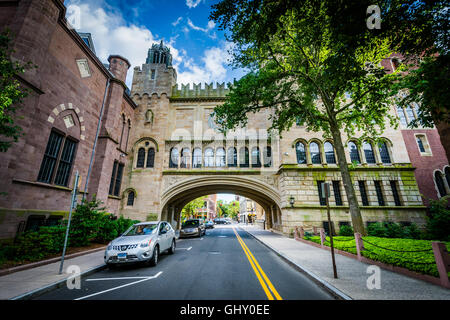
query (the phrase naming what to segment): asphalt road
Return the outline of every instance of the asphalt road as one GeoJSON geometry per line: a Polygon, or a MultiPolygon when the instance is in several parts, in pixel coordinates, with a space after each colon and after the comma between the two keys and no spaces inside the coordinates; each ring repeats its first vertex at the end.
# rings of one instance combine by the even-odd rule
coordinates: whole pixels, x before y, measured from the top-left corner
{"type": "Polygon", "coordinates": [[[41,300],[146,300],[273,300],[334,299],[331,295],[318,286],[304,275],[292,267],[246,232],[233,225],[219,225],[212,229],[208,229],[205,236],[200,238],[178,239],[175,255],[161,254],[158,265],[154,267],[135,265],[124,266],[111,270],[106,269],[87,276],[81,280],[81,288],[70,290],[65,286],[46,293],[35,298],[41,300]]]}

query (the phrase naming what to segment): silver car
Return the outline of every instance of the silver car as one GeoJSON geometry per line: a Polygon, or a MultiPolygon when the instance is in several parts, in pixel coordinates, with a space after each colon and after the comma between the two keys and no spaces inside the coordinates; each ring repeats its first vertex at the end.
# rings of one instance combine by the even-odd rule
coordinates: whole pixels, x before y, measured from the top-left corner
{"type": "Polygon", "coordinates": [[[159,254],[167,250],[170,254],[174,253],[176,245],[175,232],[169,223],[164,221],[153,221],[134,224],[123,234],[109,243],[105,252],[104,259],[107,266],[111,268],[120,264],[139,262],[144,262],[149,265],[154,266],[158,263],[159,254]]]}

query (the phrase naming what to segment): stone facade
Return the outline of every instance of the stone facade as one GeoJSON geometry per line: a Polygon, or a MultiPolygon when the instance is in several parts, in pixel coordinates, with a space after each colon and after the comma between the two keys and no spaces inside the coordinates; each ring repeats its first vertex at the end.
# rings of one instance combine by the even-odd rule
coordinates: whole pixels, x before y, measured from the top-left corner
{"type": "Polygon", "coordinates": [[[130,65],[126,59],[119,56],[111,56],[109,71],[98,59],[73,29],[69,27],[64,17],[66,8],[60,0],[24,0],[3,2],[0,17],[0,26],[9,28],[14,36],[13,47],[15,51],[12,58],[25,62],[30,61],[38,67],[26,72],[19,80],[24,87],[29,89],[30,93],[17,112],[16,123],[21,126],[25,134],[6,152],[0,154],[0,174],[1,182],[0,191],[7,194],[0,196],[0,238],[13,238],[18,230],[25,227],[31,215],[42,223],[46,223],[46,218],[61,218],[68,215],[75,172],[79,171],[81,178],[79,199],[84,189],[98,125],[101,116],[101,127],[86,196],[90,198],[95,194],[107,207],[108,211],[118,214],[120,198],[109,195],[109,188],[114,161],[127,165],[128,160],[124,151],[127,147],[125,141],[129,133],[129,126],[133,127],[135,104],[125,92],[126,86],[124,82],[130,65]],[[71,164],[68,168],[68,181],[57,184],[55,176],[63,166],[61,161],[64,148],[62,144],[57,155],[53,174],[48,176],[49,180],[44,183],[40,171],[52,131],[63,137],[66,144],[69,140],[76,144],[71,164]]]}
{"type": "MultiPolygon", "coordinates": [[[[95,193],[111,213],[141,220],[158,218],[170,221],[176,227],[180,227],[180,211],[186,203],[198,197],[218,193],[235,193],[256,201],[265,213],[266,228],[289,234],[295,226],[324,226],[326,211],[319,192],[320,181],[332,183],[331,206],[333,221],[337,225],[350,222],[349,209],[331,141],[320,133],[308,132],[303,126],[295,126],[281,136],[268,132],[270,109],[249,116],[248,125],[224,136],[217,130],[213,114],[214,108],[225,100],[231,84],[177,85],[177,73],[173,67],[170,51],[162,42],[149,49],[146,63],[134,69],[131,97],[127,95],[124,82],[130,65],[124,57],[110,56],[108,70],[64,20],[65,8],[61,0],[23,0],[5,2],[0,13],[0,25],[9,27],[16,36],[14,43],[14,59],[34,62],[39,68],[28,71],[20,80],[32,92],[18,112],[17,122],[27,134],[7,152],[0,154],[0,191],[8,194],[0,197],[0,237],[14,237],[19,225],[31,216],[67,215],[75,171],[83,177],[80,186],[84,190],[97,130],[97,124],[101,124],[86,195],[90,199],[95,193]],[[70,164],[68,179],[65,183],[54,183],[54,173],[44,183],[39,179],[52,131],[77,145],[70,164]]],[[[413,137],[421,131],[409,131],[388,127],[383,134],[384,144],[382,149],[372,141],[363,141],[359,132],[352,137],[342,136],[347,149],[346,154],[365,222],[387,221],[424,223],[425,209],[420,194],[433,191],[428,172],[436,166],[443,170],[447,163],[434,130],[425,132],[434,157],[417,156],[412,153],[413,137]]],[[[61,156],[58,152],[56,170],[61,166],[61,156]]],[[[393,106],[391,114],[399,116],[393,106]]],[[[383,64],[389,67],[388,59],[383,64]]]]}

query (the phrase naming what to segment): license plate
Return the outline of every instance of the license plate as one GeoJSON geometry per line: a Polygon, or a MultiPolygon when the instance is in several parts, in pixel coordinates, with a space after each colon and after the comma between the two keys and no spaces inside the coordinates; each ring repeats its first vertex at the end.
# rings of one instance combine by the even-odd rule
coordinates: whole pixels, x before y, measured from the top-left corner
{"type": "Polygon", "coordinates": [[[118,253],[118,259],[126,259],[127,255],[126,253],[118,253]]]}

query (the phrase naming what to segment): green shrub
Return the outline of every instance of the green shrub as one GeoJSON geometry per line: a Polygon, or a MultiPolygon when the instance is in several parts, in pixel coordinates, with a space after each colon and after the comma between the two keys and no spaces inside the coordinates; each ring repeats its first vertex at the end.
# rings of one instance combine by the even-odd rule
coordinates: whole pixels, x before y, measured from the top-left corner
{"type": "Polygon", "coordinates": [[[367,233],[369,236],[382,237],[386,237],[386,229],[383,223],[378,222],[376,223],[372,223],[368,225],[367,229],[367,233]]]}
{"type": "Polygon", "coordinates": [[[110,216],[108,215],[104,215],[99,219],[98,224],[98,228],[96,233],[95,242],[100,243],[107,243],[115,238],[119,236],[118,229],[117,220],[112,220],[110,216]]]}
{"type": "Polygon", "coordinates": [[[28,260],[33,261],[42,259],[51,254],[62,252],[64,242],[66,227],[64,226],[55,226],[51,227],[40,227],[39,231],[35,231],[25,232],[18,236],[15,243],[9,247],[7,259],[11,260],[17,260],[15,261],[28,260]]]}
{"type": "Polygon", "coordinates": [[[394,223],[384,223],[386,237],[389,238],[404,238],[406,234],[405,233],[405,227],[401,226],[400,224],[394,223]]]}
{"type": "Polygon", "coordinates": [[[352,227],[348,225],[341,225],[339,231],[339,236],[352,236],[354,235],[354,231],[352,227]]]}
{"type": "Polygon", "coordinates": [[[414,239],[422,239],[423,237],[423,232],[418,228],[416,224],[413,223],[409,226],[405,227],[405,238],[414,239]]]}
{"type": "Polygon", "coordinates": [[[450,241],[450,210],[447,208],[449,196],[445,196],[438,200],[430,200],[430,205],[429,207],[430,215],[427,219],[426,232],[426,236],[428,239],[432,239],[444,241],[450,241]]]}

